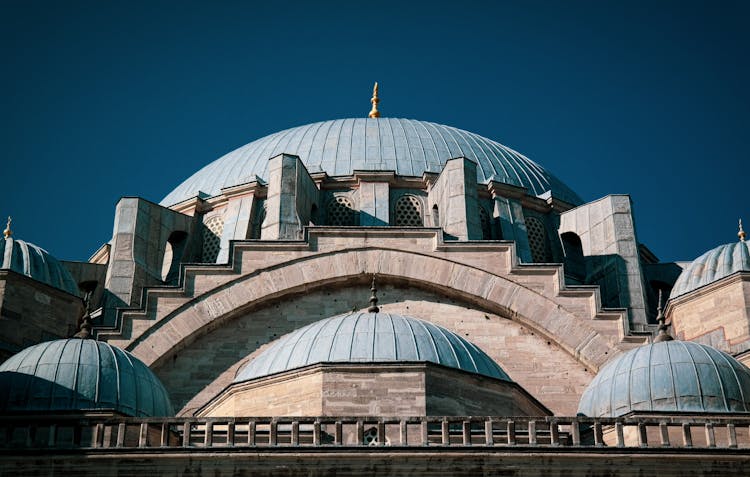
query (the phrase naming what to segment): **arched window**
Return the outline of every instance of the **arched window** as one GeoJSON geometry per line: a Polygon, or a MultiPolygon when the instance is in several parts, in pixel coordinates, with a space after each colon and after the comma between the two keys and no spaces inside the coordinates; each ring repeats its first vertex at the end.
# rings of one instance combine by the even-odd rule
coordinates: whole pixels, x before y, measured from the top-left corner
{"type": "Polygon", "coordinates": [[[162,266],[162,279],[166,284],[173,285],[177,285],[179,277],[179,267],[187,241],[187,233],[183,231],[173,231],[170,235],[166,243],[162,266]]]}
{"type": "Polygon", "coordinates": [[[565,255],[565,277],[568,282],[574,284],[585,284],[586,278],[586,266],[581,241],[578,235],[572,232],[566,232],[560,235],[565,255]]]}
{"type": "Polygon", "coordinates": [[[394,209],[394,226],[412,226],[419,227],[423,226],[422,202],[415,195],[402,195],[396,202],[394,209]]]}
{"type": "Polygon", "coordinates": [[[216,215],[207,219],[203,224],[203,238],[202,261],[204,263],[215,263],[220,250],[221,240],[221,236],[223,232],[224,222],[223,217],[216,215]]]}
{"type": "Polygon", "coordinates": [[[356,225],[356,212],[353,207],[351,200],[344,196],[336,196],[328,202],[327,209],[327,224],[333,226],[352,226],[356,225]]]}
{"type": "Polygon", "coordinates": [[[535,217],[527,217],[525,219],[528,237],[533,262],[540,263],[547,263],[551,262],[551,250],[547,233],[546,228],[541,220],[535,217]]]}
{"type": "Polygon", "coordinates": [[[482,240],[492,240],[492,224],[491,219],[485,208],[479,205],[479,216],[482,233],[482,240]]]}

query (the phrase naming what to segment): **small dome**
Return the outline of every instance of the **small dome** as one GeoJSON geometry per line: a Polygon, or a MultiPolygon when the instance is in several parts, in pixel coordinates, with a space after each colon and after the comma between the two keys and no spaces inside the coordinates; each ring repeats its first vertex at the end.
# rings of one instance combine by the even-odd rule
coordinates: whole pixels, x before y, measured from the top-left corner
{"type": "Polygon", "coordinates": [[[240,382],[323,362],[430,362],[511,382],[507,374],[488,356],[473,344],[457,335],[439,326],[414,318],[384,313],[357,312],[333,317],[316,322],[281,337],[240,371],[233,382],[240,382]]]}
{"type": "Polygon", "coordinates": [[[575,205],[582,203],[578,195],[542,167],[518,152],[482,136],[453,127],[417,120],[389,118],[350,118],[315,123],[284,130],[256,140],[229,153],[207,165],[186,180],[163,199],[160,205],[169,206],[204,193],[214,197],[223,188],[253,181],[257,177],[268,180],[268,160],[282,153],[299,156],[310,173],[325,171],[329,176],[349,176],[356,170],[372,171],[393,170],[399,175],[421,177],[424,172],[439,173],[449,159],[463,156],[477,163],[477,181],[482,184],[490,180],[527,188],[529,194],[537,196],[551,190],[553,196],[575,205]]]}
{"type": "Polygon", "coordinates": [[[700,256],[688,265],[681,273],[674,285],[670,294],[670,299],[685,294],[721,279],[739,271],[750,271],[750,254],[747,241],[738,241],[717,247],[700,256]]]}
{"type": "Polygon", "coordinates": [[[148,417],[173,416],[174,412],[167,392],[159,380],[146,365],[131,354],[109,344],[91,339],[72,338],[46,342],[24,349],[0,365],[0,413],[106,410],[112,410],[129,416],[148,417]]]}
{"type": "Polygon", "coordinates": [[[68,270],[56,259],[45,250],[31,243],[9,237],[5,239],[0,238],[0,269],[9,269],[74,295],[78,295],[78,287],[68,270]]]}
{"type": "Polygon", "coordinates": [[[578,413],[591,417],[618,417],[634,411],[687,412],[750,412],[750,370],[733,358],[711,347],[697,343],[680,341],[666,341],[646,345],[629,351],[615,358],[604,366],[585,390],[579,405],[578,413]]]}

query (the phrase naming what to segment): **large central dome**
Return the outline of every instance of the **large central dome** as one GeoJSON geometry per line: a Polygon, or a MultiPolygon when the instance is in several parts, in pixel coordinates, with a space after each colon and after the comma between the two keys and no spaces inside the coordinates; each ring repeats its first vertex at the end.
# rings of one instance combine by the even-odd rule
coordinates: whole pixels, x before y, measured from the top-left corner
{"type": "Polygon", "coordinates": [[[551,174],[525,156],[496,142],[473,133],[447,126],[418,120],[387,118],[357,118],[326,121],[297,127],[272,134],[252,142],[233,151],[206,166],[185,181],[162,200],[161,205],[169,206],[203,193],[212,196],[218,195],[222,188],[253,181],[257,177],[268,180],[268,159],[282,153],[298,155],[310,173],[325,171],[329,176],[348,176],[355,170],[388,170],[404,176],[420,176],[425,172],[439,173],[448,159],[462,156],[477,162],[477,179],[480,184],[492,180],[527,188],[530,195],[540,195],[548,191],[558,198],[575,205],[581,204],[581,198],[551,174]]]}

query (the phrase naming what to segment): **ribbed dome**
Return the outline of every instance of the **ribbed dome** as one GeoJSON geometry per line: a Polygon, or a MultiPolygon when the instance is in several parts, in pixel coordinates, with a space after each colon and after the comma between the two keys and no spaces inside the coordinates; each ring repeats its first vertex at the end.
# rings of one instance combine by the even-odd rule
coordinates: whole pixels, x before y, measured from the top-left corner
{"type": "Polygon", "coordinates": [[[747,241],[738,241],[717,247],[700,256],[688,265],[681,273],[671,291],[670,298],[674,298],[692,291],[721,279],[739,271],[750,271],[750,254],[747,241]]]}
{"type": "Polygon", "coordinates": [[[322,320],[299,329],[280,338],[239,372],[234,381],[239,382],[323,362],[430,362],[511,382],[507,374],[486,354],[470,342],[439,326],[414,318],[384,313],[351,313],[322,320]]]}
{"type": "Polygon", "coordinates": [[[578,412],[589,417],[618,417],[634,411],[683,412],[750,412],[750,370],[733,358],[711,347],[693,342],[667,341],[646,345],[626,352],[605,365],[586,389],[580,401],[578,412]]]}
{"type": "Polygon", "coordinates": [[[0,269],[9,269],[74,295],[78,295],[78,287],[68,270],[56,259],[45,250],[31,243],[9,237],[5,239],[0,238],[0,269]]]}
{"type": "Polygon", "coordinates": [[[440,172],[448,159],[463,156],[478,163],[478,183],[484,183],[491,179],[499,182],[526,187],[531,195],[539,195],[551,190],[555,197],[578,206],[582,200],[570,189],[540,166],[521,154],[493,141],[473,133],[447,126],[417,120],[386,118],[358,118],[326,121],[302,126],[275,133],[252,142],[229,153],[201,169],[164,198],[160,204],[168,206],[196,196],[200,192],[213,196],[219,194],[221,188],[253,181],[256,176],[268,180],[268,159],[282,153],[298,155],[310,172],[326,171],[330,176],[351,175],[354,170],[394,170],[397,174],[407,176],[420,176],[425,172],[440,172]]]}
{"type": "Polygon", "coordinates": [[[146,417],[173,416],[174,412],[168,394],[159,380],[145,364],[130,354],[109,344],[91,339],[72,338],[46,342],[24,349],[0,365],[0,413],[105,410],[113,410],[129,416],[146,417]]]}

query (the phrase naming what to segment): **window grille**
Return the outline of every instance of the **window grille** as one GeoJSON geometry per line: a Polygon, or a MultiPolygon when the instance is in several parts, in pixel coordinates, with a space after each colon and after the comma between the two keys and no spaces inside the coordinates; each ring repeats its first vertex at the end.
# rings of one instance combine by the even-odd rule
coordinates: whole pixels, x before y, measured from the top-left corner
{"type": "Polygon", "coordinates": [[[419,227],[423,226],[423,222],[422,205],[420,199],[412,195],[402,195],[397,201],[395,205],[395,215],[394,226],[414,226],[419,227]]]}
{"type": "Polygon", "coordinates": [[[550,247],[545,227],[541,220],[535,217],[526,217],[526,225],[529,243],[533,262],[542,263],[547,263],[551,262],[551,256],[550,247]]]}
{"type": "Polygon", "coordinates": [[[209,218],[203,223],[203,238],[202,261],[204,263],[215,263],[220,250],[221,236],[223,232],[224,222],[223,217],[216,215],[209,218]]]}
{"type": "Polygon", "coordinates": [[[352,226],[356,225],[355,221],[356,215],[352,202],[346,196],[337,196],[328,202],[327,209],[327,224],[333,226],[352,226]]]}

